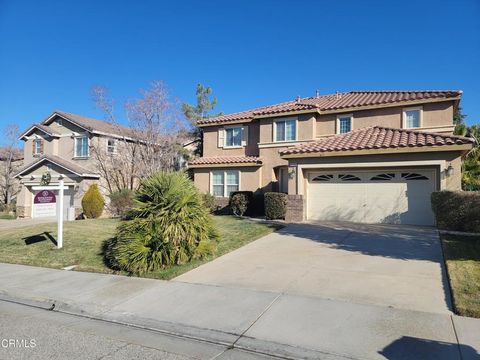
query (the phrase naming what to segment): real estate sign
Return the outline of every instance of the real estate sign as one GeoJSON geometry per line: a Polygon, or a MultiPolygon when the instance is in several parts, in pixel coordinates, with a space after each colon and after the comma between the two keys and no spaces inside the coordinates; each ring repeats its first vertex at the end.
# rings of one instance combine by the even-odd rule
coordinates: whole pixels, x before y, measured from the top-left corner
{"type": "Polygon", "coordinates": [[[41,190],[35,195],[33,205],[33,217],[52,217],[56,216],[56,196],[54,192],[49,190],[41,190]]]}

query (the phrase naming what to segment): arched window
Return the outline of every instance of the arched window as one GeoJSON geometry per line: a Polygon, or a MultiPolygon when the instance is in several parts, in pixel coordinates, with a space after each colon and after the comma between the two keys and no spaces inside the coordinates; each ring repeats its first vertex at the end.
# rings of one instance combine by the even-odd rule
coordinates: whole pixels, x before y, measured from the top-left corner
{"type": "Polygon", "coordinates": [[[378,174],[370,178],[372,179],[369,180],[374,181],[387,181],[391,180],[395,178],[395,174],[393,173],[381,173],[383,174],[378,174]]]}
{"type": "Polygon", "coordinates": [[[333,175],[327,174],[329,175],[319,175],[312,179],[312,182],[327,182],[333,179],[333,175]]]}
{"type": "Polygon", "coordinates": [[[354,175],[348,174],[339,174],[339,179],[342,181],[360,181],[362,180],[358,177],[354,175]]]}
{"type": "Polygon", "coordinates": [[[429,178],[423,175],[416,173],[402,173],[402,178],[406,180],[429,180],[429,178]]]}

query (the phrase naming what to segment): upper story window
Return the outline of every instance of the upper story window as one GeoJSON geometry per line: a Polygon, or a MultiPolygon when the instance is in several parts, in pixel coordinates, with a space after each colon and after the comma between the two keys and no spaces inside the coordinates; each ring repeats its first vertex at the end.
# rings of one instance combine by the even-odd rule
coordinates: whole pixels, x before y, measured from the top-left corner
{"type": "Polygon", "coordinates": [[[75,138],[75,145],[74,143],[75,151],[75,157],[88,157],[89,155],[89,140],[88,135],[84,135],[76,137],[75,138]]]}
{"type": "Polygon", "coordinates": [[[336,124],[337,130],[337,134],[342,134],[347,133],[351,131],[353,126],[353,115],[339,115],[341,116],[337,116],[337,126],[336,124]]]}
{"type": "Polygon", "coordinates": [[[34,156],[38,156],[42,154],[43,152],[43,140],[41,139],[34,139],[33,142],[33,154],[34,156]]]}
{"type": "Polygon", "coordinates": [[[238,125],[240,126],[231,126],[218,129],[218,147],[227,148],[236,148],[246,146],[248,141],[248,126],[238,125]]]}
{"type": "Polygon", "coordinates": [[[110,154],[115,154],[116,152],[116,141],[113,139],[107,139],[107,153],[110,154]]]}
{"type": "Polygon", "coordinates": [[[225,147],[238,147],[242,146],[242,127],[228,127],[230,128],[225,128],[225,147]]]}
{"type": "Polygon", "coordinates": [[[226,171],[220,170],[222,171],[211,171],[211,194],[217,197],[229,197],[232,192],[239,190],[240,174],[239,170],[232,170],[226,171]]]}
{"type": "Polygon", "coordinates": [[[284,120],[277,120],[273,122],[274,140],[275,142],[286,141],[296,141],[296,129],[297,119],[286,119],[284,120]]]}
{"type": "Polygon", "coordinates": [[[418,107],[414,108],[407,108],[403,109],[403,127],[406,128],[417,128],[421,127],[422,113],[422,109],[421,107],[418,107]]]}

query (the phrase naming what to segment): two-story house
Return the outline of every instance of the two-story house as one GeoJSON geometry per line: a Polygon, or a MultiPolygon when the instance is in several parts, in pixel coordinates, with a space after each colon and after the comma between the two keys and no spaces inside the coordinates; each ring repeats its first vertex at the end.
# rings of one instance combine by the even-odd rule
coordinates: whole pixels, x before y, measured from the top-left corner
{"type": "Polygon", "coordinates": [[[198,124],[204,132],[203,156],[189,163],[193,171],[195,184],[201,191],[211,193],[224,203],[232,191],[242,190],[255,192],[278,191],[288,193],[287,221],[316,220],[338,220],[371,223],[391,223],[433,225],[434,219],[429,198],[433,191],[446,189],[461,190],[461,158],[475,145],[472,139],[452,135],[454,130],[453,117],[462,95],[462,91],[356,91],[306,98],[202,120],[198,124]]]}
{"type": "Polygon", "coordinates": [[[65,185],[69,189],[65,191],[64,202],[64,215],[65,219],[74,212],[76,217],[82,211],[81,202],[82,197],[92,183],[98,183],[102,192],[105,188],[102,184],[103,179],[99,170],[99,163],[92,153],[92,148],[98,153],[102,152],[107,156],[115,156],[119,147],[126,141],[133,140],[128,136],[133,136],[132,130],[123,126],[115,125],[99,120],[61,111],[55,111],[39,124],[34,124],[21,134],[20,139],[24,141],[24,166],[15,176],[20,179],[21,188],[17,200],[17,216],[22,218],[39,217],[56,214],[47,214],[40,210],[40,206],[36,206],[34,199],[38,191],[33,188],[40,185],[46,174],[52,186],[58,184],[59,179],[63,179],[65,185]],[[68,210],[74,208],[73,212],[68,210]]]}

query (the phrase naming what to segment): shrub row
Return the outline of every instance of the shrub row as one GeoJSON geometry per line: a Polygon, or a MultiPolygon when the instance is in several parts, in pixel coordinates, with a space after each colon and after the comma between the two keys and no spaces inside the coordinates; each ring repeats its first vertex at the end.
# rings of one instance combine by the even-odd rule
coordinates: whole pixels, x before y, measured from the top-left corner
{"type": "Polygon", "coordinates": [[[265,195],[265,213],[266,219],[272,220],[275,219],[284,219],[286,214],[287,196],[285,193],[271,192],[267,192],[265,195]]]}
{"type": "Polygon", "coordinates": [[[255,194],[251,191],[237,191],[231,193],[228,202],[228,207],[221,209],[219,207],[215,200],[214,196],[207,193],[202,195],[203,204],[211,213],[222,214],[232,213],[237,216],[261,216],[265,215],[267,219],[284,219],[286,213],[287,195],[283,193],[271,192],[263,194],[255,194]]]}
{"type": "Polygon", "coordinates": [[[438,192],[434,192],[431,197],[432,209],[435,214],[438,228],[448,230],[472,232],[480,232],[480,192],[448,191],[440,191],[438,192]]]}

